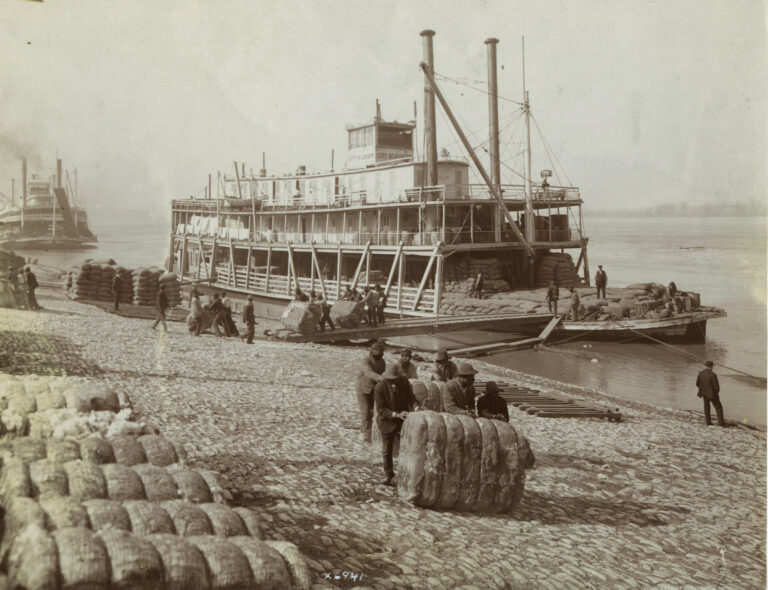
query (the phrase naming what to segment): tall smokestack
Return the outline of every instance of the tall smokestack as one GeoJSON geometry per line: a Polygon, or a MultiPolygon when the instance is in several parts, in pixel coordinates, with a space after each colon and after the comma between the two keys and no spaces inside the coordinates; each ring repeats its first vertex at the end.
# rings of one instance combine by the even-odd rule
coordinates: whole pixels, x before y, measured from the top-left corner
{"type": "Polygon", "coordinates": [[[22,207],[26,207],[27,193],[27,162],[26,158],[22,158],[22,207]]]}
{"type": "Polygon", "coordinates": [[[497,68],[496,46],[499,40],[495,38],[490,38],[485,41],[487,48],[488,86],[489,126],[490,177],[493,185],[499,186],[501,182],[500,177],[499,142],[498,101],[497,68]]]}
{"type": "MultiPolygon", "coordinates": [[[[427,171],[427,185],[434,186],[438,185],[437,162],[436,129],[435,95],[433,90],[425,78],[425,105],[424,110],[425,124],[427,171]]],[[[434,67],[433,44],[432,38],[436,33],[431,30],[424,30],[420,34],[423,38],[423,60],[433,75],[434,73],[434,67]]]]}

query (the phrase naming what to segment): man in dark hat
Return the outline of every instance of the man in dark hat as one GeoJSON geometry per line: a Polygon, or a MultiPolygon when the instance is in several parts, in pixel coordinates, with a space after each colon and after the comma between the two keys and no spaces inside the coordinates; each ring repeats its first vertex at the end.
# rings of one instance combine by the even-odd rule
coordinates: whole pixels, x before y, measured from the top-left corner
{"type": "Polygon", "coordinates": [[[557,310],[559,295],[559,288],[554,281],[550,281],[546,296],[546,301],[548,306],[548,310],[555,316],[557,316],[557,310]]]}
{"type": "Polygon", "coordinates": [[[444,384],[442,390],[442,399],[443,411],[447,413],[456,414],[474,415],[475,409],[475,390],[473,385],[476,372],[469,363],[460,363],[458,367],[458,376],[444,384]]]}
{"type": "Polygon", "coordinates": [[[361,428],[364,442],[370,443],[371,439],[373,408],[373,392],[376,384],[382,380],[382,375],[386,367],[386,363],[383,358],[384,346],[381,342],[377,342],[372,345],[369,353],[361,363],[356,384],[356,390],[361,418],[361,428]]]}
{"type": "Polygon", "coordinates": [[[570,298],[570,319],[573,321],[578,321],[578,317],[580,302],[580,296],[573,286],[569,286],[570,298]]]}
{"type": "Polygon", "coordinates": [[[115,272],[113,276],[112,285],[111,287],[113,296],[113,310],[118,312],[121,292],[122,279],[119,272],[115,272]]]}
{"type": "Polygon", "coordinates": [[[395,437],[399,435],[403,423],[409,411],[419,408],[413,393],[412,388],[407,378],[403,374],[399,362],[388,365],[382,376],[382,380],[374,387],[374,396],[376,408],[376,422],[382,438],[382,444],[383,464],[385,475],[384,485],[391,485],[394,474],[392,453],[395,437]]]}
{"type": "Polygon", "coordinates": [[[446,349],[442,349],[437,353],[435,370],[432,376],[432,381],[446,382],[458,376],[458,370],[456,364],[449,360],[449,355],[446,349]]]}
{"type": "Polygon", "coordinates": [[[27,303],[28,310],[37,310],[41,309],[36,299],[35,290],[38,286],[38,282],[35,275],[28,265],[25,270],[25,275],[27,303]]]}
{"type": "Polygon", "coordinates": [[[330,316],[330,312],[332,308],[331,304],[328,301],[325,296],[321,295],[316,303],[320,306],[321,313],[321,317],[319,322],[319,326],[321,331],[325,331],[326,323],[331,330],[335,330],[335,326],[330,316]]]}
{"type": "Polygon", "coordinates": [[[598,270],[595,276],[595,285],[597,289],[597,296],[599,299],[602,291],[602,297],[605,298],[605,291],[607,284],[607,273],[603,269],[603,265],[598,265],[598,270]]]}
{"type": "Polygon", "coordinates": [[[500,397],[498,385],[492,381],[488,381],[485,386],[485,393],[477,401],[477,412],[478,416],[483,418],[501,420],[509,423],[509,417],[507,404],[505,400],[500,397]]]}
{"type": "Polygon", "coordinates": [[[155,320],[151,327],[154,331],[159,323],[162,323],[164,331],[168,331],[166,320],[166,310],[168,306],[168,299],[163,285],[161,283],[157,293],[155,309],[155,320]]]}
{"type": "Polygon", "coordinates": [[[247,344],[252,344],[255,332],[255,317],[253,303],[253,296],[248,294],[247,303],[243,309],[242,318],[243,323],[246,325],[246,330],[241,339],[246,340],[247,344]]]}
{"type": "Polygon", "coordinates": [[[704,406],[705,421],[707,425],[711,425],[710,402],[715,408],[719,427],[725,427],[723,409],[719,396],[720,388],[718,378],[712,369],[713,365],[713,361],[705,361],[706,368],[699,372],[696,383],[698,390],[698,397],[703,398],[704,406]]]}
{"type": "Polygon", "coordinates": [[[400,351],[399,365],[402,371],[403,375],[406,379],[417,379],[418,377],[416,366],[411,362],[412,356],[412,350],[408,348],[405,348],[400,351]]]}

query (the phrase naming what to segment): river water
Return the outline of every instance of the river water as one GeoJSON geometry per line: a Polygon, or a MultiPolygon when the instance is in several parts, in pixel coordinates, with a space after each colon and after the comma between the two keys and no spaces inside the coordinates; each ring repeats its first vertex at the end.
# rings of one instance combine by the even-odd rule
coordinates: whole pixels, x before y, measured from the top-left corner
{"type": "MultiPolygon", "coordinates": [[[[766,374],[766,218],[617,218],[585,217],[586,233],[590,236],[589,259],[591,274],[601,263],[608,274],[610,286],[623,286],[635,282],[675,282],[680,289],[701,292],[702,304],[725,308],[729,317],[708,322],[706,343],[700,344],[674,344],[677,348],[700,359],[706,359],[763,378],[766,374]]],[[[701,411],[701,401],[696,396],[695,379],[702,365],[674,349],[645,341],[614,343],[577,341],[556,346],[556,352],[516,351],[484,358],[498,365],[661,406],[701,411]]],[[[40,252],[27,254],[39,258],[41,263],[65,268],[90,257],[100,259],[110,257],[127,267],[162,265],[168,254],[168,227],[153,221],[141,227],[98,228],[100,241],[97,249],[89,252],[40,252]]],[[[716,365],[726,417],[764,427],[766,423],[766,389],[764,383],[716,365]]],[[[469,344],[499,338],[498,333],[466,332],[448,336],[469,344]]],[[[408,341],[431,349],[456,346],[455,342],[418,337],[408,341]]]]}

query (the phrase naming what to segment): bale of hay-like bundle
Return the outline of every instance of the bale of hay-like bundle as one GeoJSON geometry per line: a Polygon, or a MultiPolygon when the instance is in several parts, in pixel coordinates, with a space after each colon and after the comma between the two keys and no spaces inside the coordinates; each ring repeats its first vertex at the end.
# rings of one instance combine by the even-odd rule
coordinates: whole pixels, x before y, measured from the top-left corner
{"type": "Polygon", "coordinates": [[[413,394],[417,401],[419,405],[423,407],[426,400],[427,394],[427,387],[423,381],[416,379],[409,379],[412,389],[413,394]]]}
{"type": "Polygon", "coordinates": [[[39,499],[39,504],[44,511],[47,517],[47,528],[51,530],[69,527],[81,527],[90,528],[90,523],[88,514],[82,503],[70,496],[47,496],[39,499]]]}
{"type": "Polygon", "coordinates": [[[361,324],[365,316],[364,306],[363,302],[358,302],[346,300],[339,300],[334,303],[330,311],[330,316],[335,325],[344,328],[355,328],[361,324]]]}
{"type": "Polygon", "coordinates": [[[138,441],[143,448],[147,462],[157,466],[163,467],[179,462],[174,445],[169,440],[157,435],[145,435],[138,438],[138,441]]]}
{"type": "Polygon", "coordinates": [[[23,529],[14,539],[10,549],[8,561],[8,587],[16,589],[55,590],[60,589],[59,580],[60,569],[57,543],[51,535],[47,533],[41,525],[31,524],[23,529]]]}
{"type": "Polygon", "coordinates": [[[296,546],[292,543],[284,541],[265,541],[268,545],[280,553],[288,566],[294,586],[299,589],[309,589],[312,584],[312,575],[307,564],[305,559],[296,546]]]}
{"type": "Polygon", "coordinates": [[[293,301],[288,304],[281,317],[281,322],[284,328],[292,330],[301,334],[308,335],[313,334],[317,329],[322,314],[320,306],[316,304],[305,302],[293,301]]]}
{"type": "Polygon", "coordinates": [[[46,441],[45,449],[47,458],[52,461],[59,463],[65,463],[71,461],[76,460],[81,458],[80,450],[80,446],[77,441],[68,439],[61,439],[51,438],[46,441]]]}
{"type": "Polygon", "coordinates": [[[22,437],[10,441],[9,449],[3,455],[4,460],[8,460],[13,456],[25,462],[30,463],[37,460],[44,459],[47,457],[46,441],[27,437],[22,437]]]}
{"type": "Polygon", "coordinates": [[[108,441],[112,448],[116,462],[129,466],[147,463],[147,456],[143,446],[136,437],[128,435],[109,436],[108,441]]]}
{"type": "Polygon", "coordinates": [[[200,509],[207,515],[215,535],[226,537],[247,535],[248,531],[239,514],[223,504],[211,503],[199,504],[200,509]]]}
{"type": "Polygon", "coordinates": [[[98,437],[90,437],[80,441],[79,444],[80,455],[83,460],[98,464],[107,464],[116,462],[112,446],[109,442],[102,438],[98,437]]]}
{"type": "Polygon", "coordinates": [[[92,531],[82,528],[66,528],[56,530],[51,533],[56,545],[58,556],[59,574],[62,588],[108,588],[110,580],[108,557],[103,545],[99,539],[92,531]]]}
{"type": "Polygon", "coordinates": [[[37,412],[49,409],[58,409],[66,407],[66,401],[63,395],[58,391],[51,391],[50,389],[40,392],[35,395],[36,405],[37,412]]]}
{"type": "Polygon", "coordinates": [[[102,469],[107,489],[107,495],[109,499],[118,501],[127,500],[136,500],[145,499],[146,497],[142,480],[137,472],[125,465],[119,464],[104,464],[102,469]]]}
{"type": "Polygon", "coordinates": [[[180,497],[179,490],[171,474],[163,468],[148,464],[133,465],[133,470],[138,474],[142,482],[145,494],[147,500],[155,502],[178,499],[180,497]]]}
{"type": "Polygon", "coordinates": [[[105,529],[98,534],[105,548],[109,558],[111,581],[111,588],[132,589],[157,589],[162,588],[163,574],[163,568],[160,556],[154,545],[148,541],[122,530],[114,529],[105,529]]]}
{"type": "Polygon", "coordinates": [[[29,470],[31,487],[30,490],[33,497],[48,495],[59,495],[63,496],[68,494],[68,476],[62,464],[51,461],[47,459],[43,459],[29,464],[29,470]]]}
{"type": "Polygon", "coordinates": [[[121,503],[116,501],[101,499],[91,499],[82,503],[87,513],[92,530],[97,531],[109,528],[131,531],[131,524],[129,514],[121,503]]]}
{"type": "Polygon", "coordinates": [[[280,590],[291,587],[294,582],[285,559],[283,555],[264,541],[250,537],[231,537],[226,540],[239,547],[248,561],[253,574],[255,587],[266,590],[280,590]]]}
{"type": "Polygon", "coordinates": [[[180,537],[167,534],[154,534],[144,538],[156,548],[160,557],[163,570],[163,587],[168,590],[211,590],[211,585],[205,559],[200,551],[196,547],[180,537]]]}
{"type": "Polygon", "coordinates": [[[118,396],[104,384],[102,383],[85,380],[73,380],[65,386],[61,392],[65,399],[67,408],[74,409],[80,412],[95,411],[107,411],[118,412],[120,408],[118,396]]]}
{"type": "Polygon", "coordinates": [[[256,513],[244,507],[234,507],[233,509],[241,518],[249,536],[255,537],[260,539],[263,538],[259,521],[256,513]]]}
{"type": "Polygon", "coordinates": [[[170,500],[162,503],[162,506],[166,511],[172,520],[177,534],[182,536],[205,535],[215,534],[210,520],[207,514],[199,505],[190,503],[182,500],[170,500]]]}
{"type": "Polygon", "coordinates": [[[3,464],[0,474],[0,490],[6,504],[12,497],[30,497],[32,493],[29,470],[29,465],[17,458],[13,458],[3,464]]]}
{"type": "Polygon", "coordinates": [[[47,528],[46,522],[47,516],[45,512],[38,502],[31,498],[21,497],[15,497],[5,504],[5,512],[3,522],[2,544],[0,544],[0,562],[4,562],[13,541],[18,534],[28,526],[33,524],[45,529],[47,528]]]}
{"type": "Polygon", "coordinates": [[[130,500],[123,503],[124,508],[128,514],[131,524],[131,530],[136,534],[141,536],[158,533],[177,534],[173,521],[169,515],[160,504],[139,500],[130,500]]]}
{"type": "Polygon", "coordinates": [[[185,539],[200,550],[207,564],[212,588],[248,588],[253,586],[254,578],[248,560],[238,546],[216,537],[208,536],[192,536],[185,539]]]}
{"type": "Polygon", "coordinates": [[[107,487],[105,478],[101,466],[81,460],[76,460],[63,464],[63,466],[68,475],[69,495],[82,501],[97,498],[107,498],[107,487]]]}
{"type": "Polygon", "coordinates": [[[533,456],[526,440],[508,423],[461,415],[440,414],[433,412],[419,412],[409,415],[403,426],[400,459],[398,463],[398,493],[402,498],[419,506],[487,512],[507,512],[517,504],[523,491],[526,469],[533,465],[533,456]]]}
{"type": "Polygon", "coordinates": [[[423,404],[421,404],[423,409],[430,410],[438,412],[442,412],[442,396],[441,385],[431,382],[426,385],[426,396],[423,404]]]}
{"type": "Polygon", "coordinates": [[[210,470],[196,469],[195,471],[201,475],[205,481],[214,502],[221,503],[227,503],[232,497],[231,493],[225,488],[218,473],[210,470]]]}
{"type": "Polygon", "coordinates": [[[199,472],[188,469],[177,469],[171,470],[171,476],[178,489],[178,495],[185,500],[196,503],[213,502],[213,496],[205,479],[199,472]]]}

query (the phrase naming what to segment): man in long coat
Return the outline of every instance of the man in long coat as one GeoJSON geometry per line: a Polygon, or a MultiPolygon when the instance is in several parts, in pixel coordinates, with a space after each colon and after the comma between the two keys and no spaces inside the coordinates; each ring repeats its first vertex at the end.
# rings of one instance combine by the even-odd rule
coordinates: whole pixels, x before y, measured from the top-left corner
{"type": "Polygon", "coordinates": [[[28,309],[33,310],[39,310],[41,308],[36,299],[35,290],[39,285],[35,275],[28,265],[25,270],[27,305],[28,309]]]}
{"type": "Polygon", "coordinates": [[[414,396],[410,382],[403,375],[399,362],[388,365],[382,376],[382,381],[378,382],[374,389],[374,396],[376,408],[376,422],[381,434],[382,444],[383,465],[385,476],[384,485],[390,485],[394,476],[393,461],[393,446],[395,438],[400,432],[403,423],[409,411],[418,408],[417,401],[414,396]]]}
{"type": "Polygon", "coordinates": [[[387,364],[383,358],[384,346],[379,341],[372,345],[369,355],[362,360],[356,383],[356,390],[361,419],[361,428],[364,442],[371,443],[371,437],[374,399],[373,394],[375,385],[381,381],[387,364]]]}
{"type": "Polygon", "coordinates": [[[710,402],[715,408],[719,426],[725,427],[723,409],[719,396],[720,388],[718,378],[712,369],[713,365],[713,361],[706,361],[706,368],[699,372],[696,383],[698,390],[698,397],[703,398],[704,404],[705,421],[707,425],[711,425],[710,402]]]}
{"type": "Polygon", "coordinates": [[[253,302],[253,296],[249,295],[247,298],[247,303],[243,309],[242,318],[243,323],[246,325],[246,331],[241,338],[245,340],[248,344],[252,344],[255,332],[255,318],[253,302]]]}
{"type": "Polygon", "coordinates": [[[599,299],[602,290],[602,297],[605,298],[605,291],[607,284],[607,273],[603,269],[602,265],[599,265],[595,277],[595,284],[597,291],[597,296],[599,299]]]}

